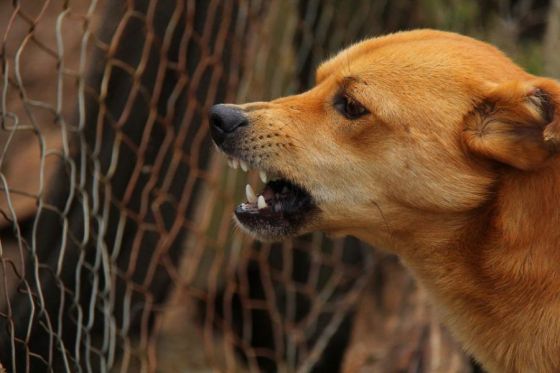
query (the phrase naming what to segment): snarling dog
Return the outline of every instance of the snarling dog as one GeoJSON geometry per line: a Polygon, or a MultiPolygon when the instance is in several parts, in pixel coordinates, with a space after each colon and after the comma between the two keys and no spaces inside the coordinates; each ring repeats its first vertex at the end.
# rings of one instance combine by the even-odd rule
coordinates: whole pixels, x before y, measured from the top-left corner
{"type": "Polygon", "coordinates": [[[262,240],[277,240],[305,232],[322,231],[336,235],[353,235],[377,247],[397,253],[429,293],[443,320],[465,348],[491,372],[560,372],[560,156],[560,84],[554,80],[537,77],[522,70],[495,47],[461,35],[430,30],[416,30],[367,40],[351,46],[317,68],[315,87],[304,93],[267,102],[213,106],[210,115],[211,134],[218,148],[230,158],[231,165],[260,170],[264,180],[270,179],[258,197],[248,185],[246,202],[236,208],[235,217],[241,228],[262,240]]]}

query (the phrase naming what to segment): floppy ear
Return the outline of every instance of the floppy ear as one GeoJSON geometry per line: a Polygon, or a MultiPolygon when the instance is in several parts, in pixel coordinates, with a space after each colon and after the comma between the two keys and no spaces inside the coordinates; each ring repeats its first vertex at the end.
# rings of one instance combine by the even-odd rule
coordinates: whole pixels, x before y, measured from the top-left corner
{"type": "Polygon", "coordinates": [[[476,154],[490,158],[522,170],[528,170],[540,167],[552,156],[560,152],[560,84],[550,79],[537,79],[529,82],[512,82],[499,85],[490,89],[483,99],[465,119],[465,129],[463,133],[464,140],[468,148],[476,154]]]}

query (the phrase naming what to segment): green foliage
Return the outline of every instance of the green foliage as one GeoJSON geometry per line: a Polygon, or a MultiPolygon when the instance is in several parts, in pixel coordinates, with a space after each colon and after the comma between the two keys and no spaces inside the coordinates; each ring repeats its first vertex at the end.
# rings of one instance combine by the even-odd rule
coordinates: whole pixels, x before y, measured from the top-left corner
{"type": "Polygon", "coordinates": [[[523,42],[519,45],[518,52],[514,57],[514,60],[522,66],[529,72],[536,75],[541,75],[545,74],[543,70],[544,70],[544,66],[543,47],[541,43],[533,42],[523,42]]]}

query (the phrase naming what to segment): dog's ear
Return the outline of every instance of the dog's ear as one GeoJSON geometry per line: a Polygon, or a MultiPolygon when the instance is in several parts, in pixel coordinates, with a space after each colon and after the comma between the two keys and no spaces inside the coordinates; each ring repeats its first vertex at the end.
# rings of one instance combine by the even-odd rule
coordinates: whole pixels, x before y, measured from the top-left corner
{"type": "Polygon", "coordinates": [[[522,170],[528,170],[540,167],[551,157],[560,152],[560,84],[552,80],[546,79],[537,79],[530,82],[513,82],[500,85],[490,88],[472,112],[465,117],[465,129],[463,133],[464,140],[468,148],[476,154],[496,160],[522,170]]]}

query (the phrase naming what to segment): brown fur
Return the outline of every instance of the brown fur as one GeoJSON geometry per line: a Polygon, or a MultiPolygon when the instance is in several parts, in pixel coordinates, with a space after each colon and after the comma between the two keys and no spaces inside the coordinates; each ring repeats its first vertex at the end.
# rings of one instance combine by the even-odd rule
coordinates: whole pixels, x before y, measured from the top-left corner
{"type": "Polygon", "coordinates": [[[560,158],[556,155],[560,142],[560,83],[549,79],[539,78],[525,72],[494,47],[460,35],[429,30],[399,33],[358,43],[323,64],[317,71],[317,85],[308,92],[270,102],[241,105],[250,118],[250,135],[246,137],[244,154],[256,167],[274,170],[303,186],[315,199],[320,211],[300,232],[320,230],[335,234],[356,236],[373,245],[397,253],[427,289],[449,328],[470,352],[491,372],[560,372],[560,158]],[[371,113],[354,120],[348,120],[333,108],[333,96],[342,90],[364,105],[371,113]]]}

